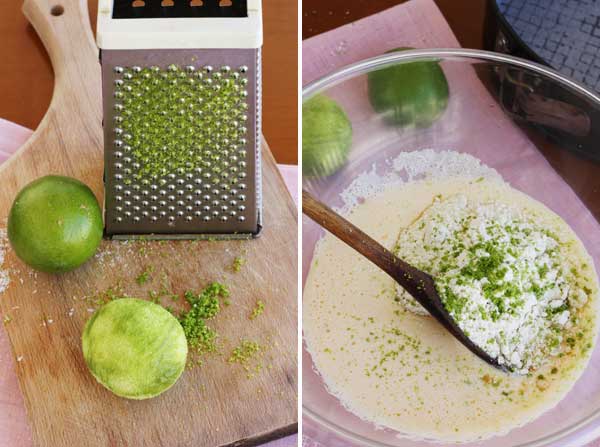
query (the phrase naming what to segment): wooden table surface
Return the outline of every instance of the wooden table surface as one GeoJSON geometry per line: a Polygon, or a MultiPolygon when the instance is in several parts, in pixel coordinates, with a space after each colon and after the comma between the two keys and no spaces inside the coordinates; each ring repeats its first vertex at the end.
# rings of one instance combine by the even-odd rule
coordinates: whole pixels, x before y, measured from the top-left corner
{"type": "MultiPolygon", "coordinates": [[[[297,163],[297,38],[297,0],[263,0],[265,42],[263,56],[264,65],[263,82],[263,131],[278,163],[297,163]]],[[[2,0],[2,11],[0,15],[0,103],[0,117],[30,128],[36,128],[47,110],[53,90],[53,74],[49,59],[41,42],[21,12],[22,0],[2,0]]],[[[97,0],[88,0],[92,25],[95,30],[97,0]]]]}

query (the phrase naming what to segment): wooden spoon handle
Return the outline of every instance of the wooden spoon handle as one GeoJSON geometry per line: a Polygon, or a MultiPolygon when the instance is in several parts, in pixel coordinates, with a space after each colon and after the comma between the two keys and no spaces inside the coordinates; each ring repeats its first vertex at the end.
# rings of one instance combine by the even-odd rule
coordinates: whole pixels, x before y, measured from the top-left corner
{"type": "Polygon", "coordinates": [[[327,230],[363,255],[391,276],[409,292],[414,295],[424,287],[423,280],[431,281],[429,277],[420,271],[398,258],[391,252],[358,228],[325,205],[316,200],[309,192],[302,190],[302,207],[303,213],[327,230]]]}
{"type": "Polygon", "coordinates": [[[424,272],[419,270],[399,259],[392,253],[359,229],[325,205],[317,200],[307,191],[303,190],[302,195],[302,205],[303,213],[374,263],[388,274],[410,294],[437,320],[456,338],[470,350],[486,362],[500,369],[506,369],[498,365],[497,361],[470,340],[460,328],[454,319],[450,316],[439,298],[433,278],[424,272]]]}

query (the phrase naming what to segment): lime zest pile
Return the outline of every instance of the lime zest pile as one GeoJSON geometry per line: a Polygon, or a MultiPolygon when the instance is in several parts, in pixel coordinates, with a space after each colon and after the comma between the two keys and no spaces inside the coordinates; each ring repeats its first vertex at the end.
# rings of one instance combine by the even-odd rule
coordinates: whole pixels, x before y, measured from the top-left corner
{"type": "Polygon", "coordinates": [[[228,360],[228,363],[241,365],[244,370],[247,374],[247,378],[252,378],[254,375],[262,370],[262,363],[254,363],[254,361],[262,355],[264,351],[263,347],[257,342],[249,340],[242,340],[238,346],[234,348],[228,360]]]}
{"type": "Polygon", "coordinates": [[[246,263],[246,262],[245,258],[239,256],[235,258],[232,265],[232,270],[237,273],[241,271],[241,269],[246,263]]]}
{"type": "Polygon", "coordinates": [[[190,310],[181,312],[179,316],[179,320],[182,326],[190,348],[194,349],[199,355],[208,352],[214,352],[217,350],[216,343],[217,334],[214,329],[207,326],[206,321],[212,319],[219,313],[220,309],[219,299],[223,299],[229,297],[229,290],[225,285],[215,282],[213,282],[198,294],[195,294],[191,291],[186,291],[184,295],[185,299],[191,306],[190,310]]]}
{"type": "Polygon", "coordinates": [[[137,284],[139,285],[143,285],[148,282],[151,278],[151,274],[154,270],[152,266],[147,266],[140,274],[136,279],[137,284]]]}
{"type": "Polygon", "coordinates": [[[258,300],[249,318],[250,320],[254,320],[255,319],[259,316],[263,314],[264,310],[264,303],[262,300],[258,300]]]}

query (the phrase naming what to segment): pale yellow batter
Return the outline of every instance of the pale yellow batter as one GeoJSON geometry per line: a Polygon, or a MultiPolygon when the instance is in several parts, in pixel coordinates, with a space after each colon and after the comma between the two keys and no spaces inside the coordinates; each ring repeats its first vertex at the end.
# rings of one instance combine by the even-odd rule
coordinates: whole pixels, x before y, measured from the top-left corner
{"type": "Polygon", "coordinates": [[[353,413],[377,425],[389,427],[409,436],[458,442],[491,437],[527,423],[558,403],[573,385],[587,364],[597,332],[597,301],[598,283],[592,260],[568,225],[545,207],[527,196],[495,180],[473,180],[455,178],[442,180],[425,180],[392,187],[354,207],[347,216],[355,224],[391,250],[401,228],[410,224],[440,193],[444,198],[458,193],[482,201],[496,200],[527,210],[550,230],[558,234],[567,255],[580,269],[583,283],[591,290],[590,299],[581,310],[577,331],[580,335],[572,351],[561,358],[557,358],[529,376],[508,376],[483,363],[458,343],[432,317],[415,315],[406,311],[395,300],[395,283],[386,274],[334,237],[328,234],[318,244],[304,289],[303,306],[304,338],[314,363],[330,391],[353,413]]]}

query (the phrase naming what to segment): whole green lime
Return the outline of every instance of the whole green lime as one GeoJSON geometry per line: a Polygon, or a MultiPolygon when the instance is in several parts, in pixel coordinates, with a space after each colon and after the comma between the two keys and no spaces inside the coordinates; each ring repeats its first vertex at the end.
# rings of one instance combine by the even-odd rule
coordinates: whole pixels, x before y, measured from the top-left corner
{"type": "MultiPolygon", "coordinates": [[[[384,114],[387,122],[397,125],[414,125],[418,127],[428,127],[438,119],[447,108],[449,96],[449,89],[446,77],[438,62],[432,61],[419,61],[415,62],[399,63],[389,67],[369,73],[368,78],[368,93],[371,104],[376,112],[384,114]]],[[[387,52],[408,50],[413,48],[399,48],[387,52]]]]}
{"type": "Polygon", "coordinates": [[[334,173],[345,164],[352,141],[352,126],[345,112],[334,100],[322,95],[318,95],[304,102],[302,109],[302,154],[303,176],[328,176],[334,173]]]}
{"type": "Polygon", "coordinates": [[[124,298],[111,301],[99,309],[87,322],[82,337],[82,348],[84,358],[93,376],[104,386],[118,396],[133,399],[145,399],[155,397],[170,388],[180,377],[186,365],[187,352],[187,342],[181,324],[171,313],[161,306],[148,301],[131,298],[124,298]]]}
{"type": "Polygon", "coordinates": [[[94,194],[86,185],[75,179],[61,176],[46,176],[33,181],[20,191],[11,208],[8,220],[8,237],[13,248],[20,259],[35,269],[52,273],[58,273],[73,270],[85,262],[95,253],[103,235],[102,213],[94,194]]]}

